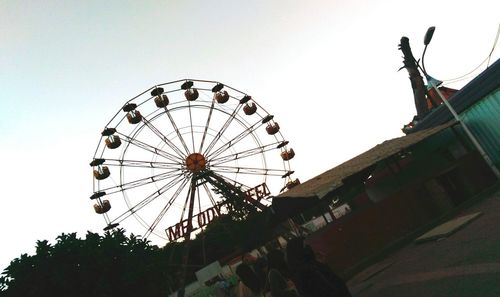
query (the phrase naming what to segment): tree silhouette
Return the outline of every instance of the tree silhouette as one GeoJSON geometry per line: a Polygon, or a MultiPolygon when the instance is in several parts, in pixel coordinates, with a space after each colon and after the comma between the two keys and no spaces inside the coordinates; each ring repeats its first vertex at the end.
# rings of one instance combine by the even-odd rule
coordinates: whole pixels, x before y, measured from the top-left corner
{"type": "Polygon", "coordinates": [[[109,296],[167,296],[169,283],[173,279],[168,275],[174,273],[169,268],[164,251],[133,235],[126,237],[122,228],[101,235],[95,233],[87,232],[85,239],[77,238],[76,233],[58,235],[55,245],[51,245],[45,240],[36,242],[36,255],[31,256],[24,254],[13,260],[5,270],[0,280],[0,296],[109,296]]]}
{"type": "MultiPolygon", "coordinates": [[[[133,235],[126,237],[124,229],[116,229],[100,235],[89,231],[84,238],[78,238],[76,233],[60,234],[52,246],[47,240],[37,241],[35,255],[24,254],[13,260],[0,276],[0,297],[62,296],[67,297],[94,296],[100,297],[127,296],[166,296],[177,289],[183,265],[182,258],[185,242],[172,242],[161,248],[151,244],[146,240],[133,235]]],[[[266,227],[266,213],[260,212],[250,216],[245,220],[236,220],[230,215],[221,216],[209,224],[190,244],[190,256],[186,267],[187,284],[195,279],[195,271],[212,262],[257,246],[269,237],[270,229],[266,227]]]]}

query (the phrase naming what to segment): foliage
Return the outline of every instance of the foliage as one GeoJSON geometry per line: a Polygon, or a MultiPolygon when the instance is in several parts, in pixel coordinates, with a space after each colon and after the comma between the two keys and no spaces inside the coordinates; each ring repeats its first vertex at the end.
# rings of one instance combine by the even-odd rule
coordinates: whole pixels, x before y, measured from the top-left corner
{"type": "Polygon", "coordinates": [[[60,235],[53,246],[45,240],[37,242],[35,255],[31,256],[24,254],[13,260],[3,273],[0,283],[0,296],[111,296],[166,296],[169,276],[164,253],[158,247],[150,245],[147,241],[138,238],[133,235],[126,237],[122,229],[118,229],[101,236],[95,233],[88,232],[85,239],[77,238],[76,233],[64,234],[60,235]]]}
{"type": "MultiPolygon", "coordinates": [[[[13,260],[0,276],[0,297],[62,296],[67,297],[92,296],[106,297],[119,296],[166,296],[177,289],[182,273],[184,252],[186,248],[186,242],[172,242],[161,248],[133,235],[126,237],[123,228],[105,232],[104,236],[89,231],[84,238],[78,238],[75,233],[61,234],[53,245],[46,240],[37,241],[35,255],[24,254],[13,260]]],[[[186,283],[193,281],[195,277],[194,272],[212,262],[233,254],[252,248],[262,243],[268,234],[269,228],[265,228],[266,220],[266,212],[258,212],[244,220],[238,220],[229,215],[220,216],[208,225],[205,230],[189,243],[189,258],[186,275],[186,283]]]]}

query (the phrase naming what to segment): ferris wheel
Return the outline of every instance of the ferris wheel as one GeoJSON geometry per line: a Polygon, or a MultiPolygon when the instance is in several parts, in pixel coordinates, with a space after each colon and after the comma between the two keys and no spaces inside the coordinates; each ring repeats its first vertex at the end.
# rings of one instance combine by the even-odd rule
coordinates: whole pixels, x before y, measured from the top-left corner
{"type": "Polygon", "coordinates": [[[95,212],[103,216],[106,223],[105,231],[121,225],[133,233],[147,237],[154,235],[169,241],[188,239],[191,233],[201,230],[215,218],[228,213],[239,214],[243,219],[248,210],[264,210],[270,203],[269,198],[300,183],[298,179],[293,179],[289,161],[296,155],[283,136],[279,125],[271,115],[249,95],[216,81],[185,79],[157,85],[143,92],[125,103],[104,128],[91,163],[93,174],[93,193],[90,198],[94,201],[95,212]]]}

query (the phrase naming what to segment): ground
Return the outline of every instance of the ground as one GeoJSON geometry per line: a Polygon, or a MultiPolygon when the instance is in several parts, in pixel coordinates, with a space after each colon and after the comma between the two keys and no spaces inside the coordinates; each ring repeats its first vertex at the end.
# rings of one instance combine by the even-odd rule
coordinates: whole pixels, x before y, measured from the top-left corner
{"type": "Polygon", "coordinates": [[[495,190],[486,196],[477,198],[474,204],[457,212],[449,221],[461,217],[478,213],[481,214],[448,236],[419,244],[414,241],[357,274],[349,280],[348,284],[354,297],[394,297],[398,296],[413,297],[458,297],[467,296],[496,297],[500,296],[500,191],[497,186],[495,190]]]}

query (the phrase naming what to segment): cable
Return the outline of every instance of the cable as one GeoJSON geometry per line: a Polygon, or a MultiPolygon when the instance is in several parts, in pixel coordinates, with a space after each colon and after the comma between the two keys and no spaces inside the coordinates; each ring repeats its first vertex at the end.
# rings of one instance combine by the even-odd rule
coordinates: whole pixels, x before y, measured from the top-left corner
{"type": "Polygon", "coordinates": [[[487,67],[489,67],[490,60],[493,53],[497,44],[499,38],[500,32],[500,23],[498,28],[497,33],[494,44],[490,53],[488,57],[488,60],[487,67]]]}
{"type": "Polygon", "coordinates": [[[481,67],[486,61],[487,63],[487,69],[489,66],[490,60],[493,53],[496,47],[498,39],[499,39],[500,31],[500,24],[499,24],[496,35],[496,37],[491,50],[488,56],[476,67],[474,69],[463,75],[455,78],[442,80],[443,82],[450,83],[456,82],[467,78],[467,76],[471,74],[481,67]]]}

